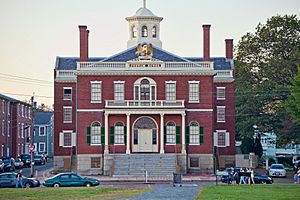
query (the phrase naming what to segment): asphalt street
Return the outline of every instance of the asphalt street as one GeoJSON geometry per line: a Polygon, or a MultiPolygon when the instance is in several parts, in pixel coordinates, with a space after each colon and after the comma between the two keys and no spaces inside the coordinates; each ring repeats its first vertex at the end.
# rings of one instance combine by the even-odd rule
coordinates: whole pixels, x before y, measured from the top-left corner
{"type": "MultiPolygon", "coordinates": [[[[49,160],[51,161],[49,161],[44,165],[35,165],[34,168],[34,177],[39,177],[44,175],[40,174],[44,171],[49,169],[53,167],[53,161],[49,160]]],[[[25,177],[30,177],[30,167],[27,167],[23,168],[22,172],[25,177]]],[[[20,170],[16,169],[16,173],[17,172],[20,170]]]]}

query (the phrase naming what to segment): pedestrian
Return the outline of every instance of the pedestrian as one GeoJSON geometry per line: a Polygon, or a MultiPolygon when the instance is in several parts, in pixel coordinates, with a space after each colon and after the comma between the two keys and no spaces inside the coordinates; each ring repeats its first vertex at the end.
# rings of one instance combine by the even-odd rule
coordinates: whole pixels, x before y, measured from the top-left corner
{"type": "Polygon", "coordinates": [[[294,184],[298,184],[299,176],[299,175],[297,171],[295,171],[294,176],[294,184]]]}
{"type": "Polygon", "coordinates": [[[246,184],[245,179],[244,173],[245,173],[242,167],[240,170],[240,180],[239,184],[246,184]]]}
{"type": "Polygon", "coordinates": [[[22,189],[24,187],[23,182],[22,170],[21,170],[17,173],[16,178],[16,188],[20,187],[19,186],[19,184],[22,189]]]}
{"type": "Polygon", "coordinates": [[[250,175],[249,182],[250,185],[251,180],[253,184],[255,184],[254,177],[254,171],[251,167],[250,171],[250,175]]]}

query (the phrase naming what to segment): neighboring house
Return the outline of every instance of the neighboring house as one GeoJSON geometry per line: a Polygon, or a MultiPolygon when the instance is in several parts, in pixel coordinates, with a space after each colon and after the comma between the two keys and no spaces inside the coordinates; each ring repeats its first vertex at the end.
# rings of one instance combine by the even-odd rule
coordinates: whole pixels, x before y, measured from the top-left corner
{"type": "Polygon", "coordinates": [[[32,132],[32,109],[31,105],[26,103],[4,95],[0,93],[0,157],[5,156],[11,156],[16,157],[23,153],[28,153],[30,132],[32,132]]]}
{"type": "MultiPolygon", "coordinates": [[[[127,170],[137,162],[125,163],[129,160],[138,159],[145,166],[150,158],[153,166],[168,168],[167,164],[172,163],[180,168],[180,172],[203,172],[212,173],[214,168],[213,146],[217,146],[219,158],[223,160],[224,165],[232,166],[235,159],[235,80],[233,74],[233,39],[225,40],[226,57],[210,57],[210,25],[203,25],[203,57],[181,57],[162,49],[162,43],[160,39],[160,22],[164,19],[155,15],[145,5],[131,17],[126,18],[129,24],[129,39],[126,50],[109,57],[88,58],[88,38],[89,32],[86,26],[79,26],[80,42],[80,57],[57,57],[55,70],[54,85],[54,168],[63,169],[69,166],[74,166],[79,173],[111,174],[116,176],[118,169],[127,170]],[[164,160],[168,162],[157,165],[164,160]]],[[[127,176],[133,172],[129,170],[127,176]]],[[[195,44],[196,49],[201,48],[195,44]]]]}
{"type": "Polygon", "coordinates": [[[271,132],[269,133],[261,133],[261,143],[263,150],[263,158],[271,158],[276,159],[276,143],[277,137],[275,133],[271,132]]]}
{"type": "Polygon", "coordinates": [[[53,112],[37,112],[35,113],[34,122],[34,139],[35,151],[36,153],[41,154],[45,152],[47,152],[47,153],[49,157],[53,157],[53,140],[54,136],[53,131],[53,112]]]}

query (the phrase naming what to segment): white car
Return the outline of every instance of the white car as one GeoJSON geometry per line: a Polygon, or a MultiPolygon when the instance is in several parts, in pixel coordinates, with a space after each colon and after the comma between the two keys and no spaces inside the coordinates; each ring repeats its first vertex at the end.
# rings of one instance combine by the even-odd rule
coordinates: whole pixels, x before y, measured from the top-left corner
{"type": "Polygon", "coordinates": [[[286,171],[283,165],[281,164],[272,164],[270,168],[269,169],[269,176],[276,177],[286,177],[286,171]]]}

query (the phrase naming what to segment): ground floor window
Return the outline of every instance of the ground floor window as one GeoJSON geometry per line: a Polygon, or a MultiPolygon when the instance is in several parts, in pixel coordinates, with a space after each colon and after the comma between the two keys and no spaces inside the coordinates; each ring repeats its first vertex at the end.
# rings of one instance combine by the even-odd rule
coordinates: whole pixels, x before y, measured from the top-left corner
{"type": "Polygon", "coordinates": [[[99,157],[91,157],[91,168],[101,168],[101,158],[99,157]]]}
{"type": "Polygon", "coordinates": [[[190,144],[199,144],[199,124],[196,122],[192,122],[190,125],[190,144]]]}
{"type": "Polygon", "coordinates": [[[199,158],[190,158],[190,167],[193,168],[198,168],[199,166],[199,158]]]}
{"type": "Polygon", "coordinates": [[[176,124],[173,122],[168,122],[166,128],[166,143],[169,144],[175,144],[176,142],[176,124]]]}
{"type": "Polygon", "coordinates": [[[115,135],[115,144],[124,144],[124,126],[122,122],[117,122],[115,126],[115,131],[114,129],[115,133],[114,133],[115,135]]]}

